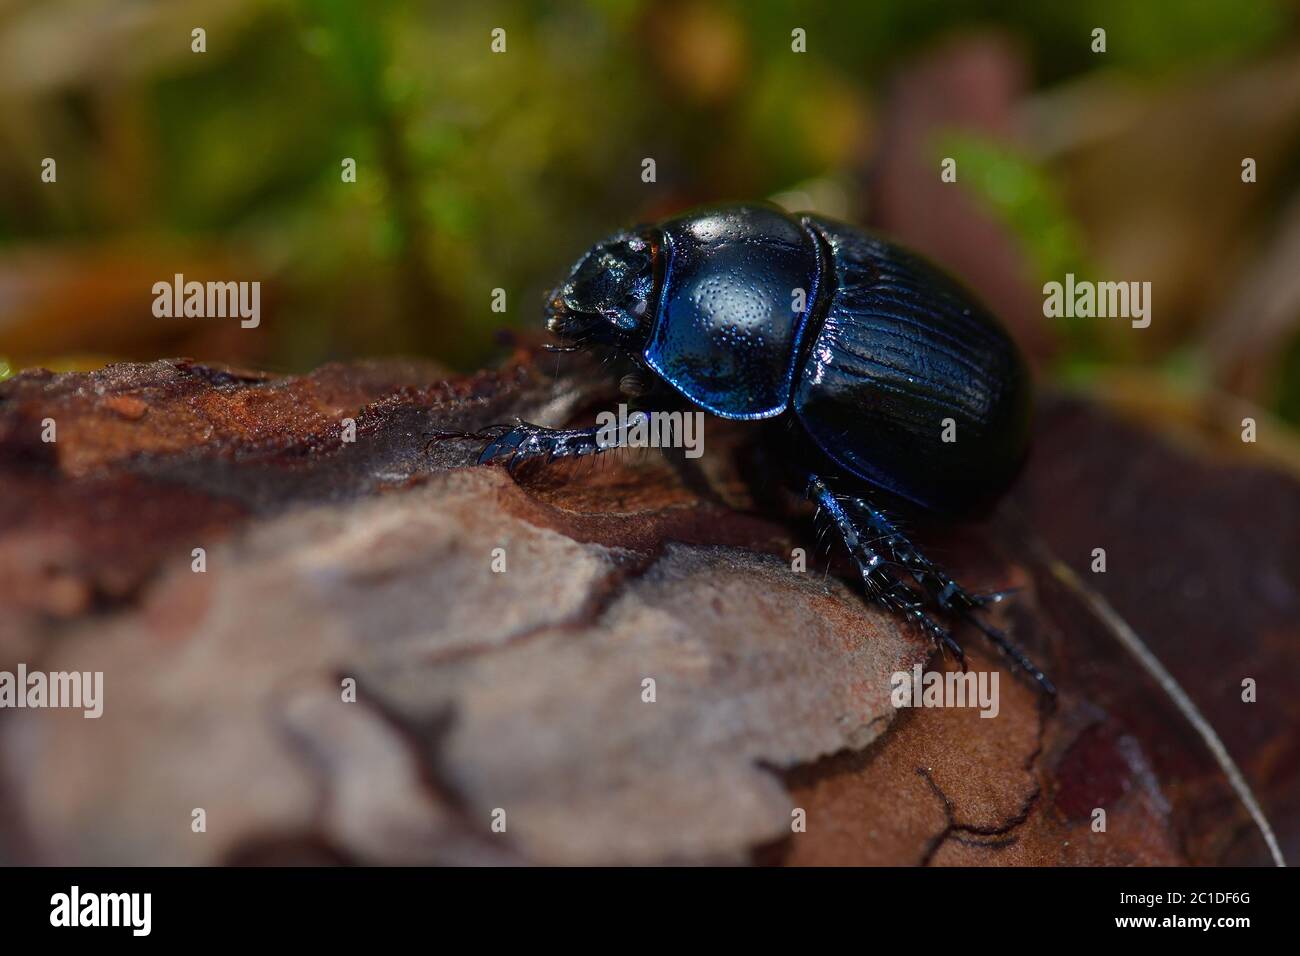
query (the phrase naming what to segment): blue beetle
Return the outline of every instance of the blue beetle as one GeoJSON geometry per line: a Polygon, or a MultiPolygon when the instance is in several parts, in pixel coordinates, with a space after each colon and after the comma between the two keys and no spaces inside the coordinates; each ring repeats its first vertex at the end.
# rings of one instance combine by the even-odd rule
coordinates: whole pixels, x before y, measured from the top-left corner
{"type": "MultiPolygon", "coordinates": [[[[550,297],[547,326],[567,348],[611,347],[692,404],[722,418],[742,420],[789,419],[806,441],[801,480],[846,545],[872,600],[914,622],[964,663],[960,645],[926,608],[968,618],[1052,695],[1052,683],[1006,636],[973,614],[1002,595],[972,595],[925,557],[878,507],[877,498],[899,499],[932,512],[958,514],[1001,492],[1016,472],[1028,444],[1031,400],[1024,358],[993,316],[960,285],[910,251],[842,223],[811,214],[791,215],[764,203],[708,207],[653,225],[617,233],[589,250],[550,297]]],[[[555,430],[521,422],[500,433],[480,454],[480,463],[580,456],[603,451],[596,428],[555,430]]]]}

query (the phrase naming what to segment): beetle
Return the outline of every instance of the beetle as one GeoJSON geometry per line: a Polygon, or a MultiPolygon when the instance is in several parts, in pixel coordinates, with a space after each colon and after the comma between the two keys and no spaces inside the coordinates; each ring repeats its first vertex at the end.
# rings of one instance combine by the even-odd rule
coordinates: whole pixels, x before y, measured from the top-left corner
{"type": "MultiPolygon", "coordinates": [[[[765,203],[710,206],[655,224],[618,232],[589,249],[549,298],[546,326],[561,342],[553,349],[609,348],[686,402],[722,418],[748,421],[783,420],[803,439],[798,478],[844,543],[872,601],[913,622],[966,666],[961,646],[931,611],[970,620],[1052,696],[1056,690],[1043,672],[1001,632],[974,613],[1005,596],[971,594],[925,556],[882,509],[881,501],[897,501],[944,516],[958,516],[1006,489],[1027,450],[1031,415],[1031,384],[1022,354],[992,314],[962,286],[916,254],[850,225],[812,214],[792,215],[765,203]]],[[[500,428],[478,458],[480,464],[583,456],[606,450],[596,428],[554,430],[519,421],[500,428]]]]}

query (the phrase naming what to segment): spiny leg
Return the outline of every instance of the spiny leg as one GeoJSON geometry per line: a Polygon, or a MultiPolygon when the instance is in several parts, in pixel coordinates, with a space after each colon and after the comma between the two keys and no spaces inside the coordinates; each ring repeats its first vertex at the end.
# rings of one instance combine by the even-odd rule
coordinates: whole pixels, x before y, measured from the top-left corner
{"type": "Polygon", "coordinates": [[[814,475],[809,481],[808,494],[826,512],[848,549],[851,557],[858,569],[869,597],[885,608],[915,623],[938,645],[950,651],[965,670],[966,660],[960,645],[949,631],[931,619],[924,609],[925,600],[922,592],[898,578],[868,538],[864,537],[855,521],[821,479],[814,475]]]}
{"type": "Polygon", "coordinates": [[[974,612],[1002,599],[1004,592],[986,596],[971,594],[917,549],[903,533],[878,509],[865,498],[849,496],[835,497],[818,479],[814,479],[854,531],[855,537],[866,541],[869,547],[882,549],[891,559],[910,573],[916,582],[925,588],[934,604],[945,612],[955,614],[968,621],[982,632],[1020,669],[1034,678],[1051,697],[1057,695],[1055,686],[1039,667],[999,629],[982,620],[974,612]]]}
{"type": "Polygon", "coordinates": [[[1002,599],[1006,592],[996,592],[991,595],[975,595],[970,593],[917,549],[903,533],[878,509],[862,497],[847,497],[840,500],[849,515],[860,518],[872,537],[872,542],[882,547],[897,562],[908,570],[916,581],[927,589],[938,606],[948,612],[957,614],[978,628],[1022,670],[1032,676],[1050,695],[1055,696],[1056,688],[1039,667],[999,629],[988,624],[974,612],[1002,599]]]}
{"type": "Polygon", "coordinates": [[[969,592],[916,548],[888,517],[864,497],[842,496],[838,499],[849,516],[859,520],[869,535],[872,542],[887,552],[893,560],[910,572],[914,579],[931,593],[936,603],[947,612],[962,613],[981,608],[1000,601],[1010,592],[1002,591],[979,595],[969,592]]]}
{"type": "Polygon", "coordinates": [[[629,431],[635,435],[636,429],[645,427],[650,421],[650,412],[638,409],[624,418],[621,414],[618,423],[578,429],[552,429],[519,420],[512,426],[492,426],[472,437],[493,439],[482,451],[477,462],[481,465],[506,458],[509,471],[529,460],[544,458],[548,461],[565,458],[590,456],[615,448],[628,447],[629,431]]]}
{"type": "MultiPolygon", "coordinates": [[[[600,427],[577,429],[552,429],[521,421],[493,437],[478,456],[477,463],[481,465],[504,459],[510,471],[527,461],[542,458],[549,460],[593,455],[618,446],[615,442],[602,442],[600,427]]],[[[480,433],[480,437],[489,437],[489,433],[480,433]]]]}

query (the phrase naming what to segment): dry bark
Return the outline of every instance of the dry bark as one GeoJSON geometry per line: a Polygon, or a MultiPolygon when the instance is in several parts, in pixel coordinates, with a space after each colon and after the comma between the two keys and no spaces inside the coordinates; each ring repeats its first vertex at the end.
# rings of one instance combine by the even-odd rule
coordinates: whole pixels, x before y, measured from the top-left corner
{"type": "MultiPolygon", "coordinates": [[[[458,439],[425,446],[430,432],[469,432],[516,416],[558,425],[610,400],[602,375],[581,364],[554,380],[523,350],[501,370],[446,382],[436,367],[392,361],[330,367],[289,379],[170,360],[74,374],[24,373],[0,388],[0,669],[104,671],[105,714],[95,721],[68,710],[0,710],[0,845],[9,862],[205,864],[264,861],[622,863],[1124,864],[1269,862],[1262,834],[1199,733],[1121,643],[1095,600],[1104,597],[1169,668],[1223,738],[1290,854],[1300,849],[1296,585],[1300,577],[1300,486],[1290,469],[1163,422],[1158,429],[1073,398],[1045,402],[1030,463],[998,512],[980,524],[923,532],[922,543],[975,588],[1021,588],[994,616],[1046,666],[1063,690],[1051,711],[1031,685],[1003,671],[1000,717],[982,720],[974,710],[894,710],[888,675],[932,658],[923,638],[865,603],[838,566],[791,572],[790,549],[813,546],[805,512],[759,505],[743,427],[710,420],[703,466],[648,451],[518,472],[469,467],[479,445],[458,439]],[[1259,681],[1259,703],[1241,702],[1242,678],[1259,681]],[[1107,549],[1108,573],[1090,573],[1093,547],[1107,549]],[[192,809],[206,810],[207,832],[192,832],[192,809]],[[57,422],[57,442],[40,441],[45,418],[57,422]],[[1096,807],[1107,809],[1106,832],[1091,829],[1096,807]],[[496,547],[505,551],[507,573],[490,570],[496,547]],[[806,811],[806,832],[791,832],[794,809],[806,811]],[[642,701],[643,679],[656,680],[656,702],[642,701]],[[196,547],[206,549],[206,572],[191,570],[196,547]],[[343,701],[344,679],[357,681],[357,702],[343,701]],[[346,417],[356,420],[356,442],[342,441],[346,417]],[[494,810],[505,810],[506,833],[492,831],[494,810]]],[[[976,668],[1001,666],[980,638],[965,636],[976,668]]]]}

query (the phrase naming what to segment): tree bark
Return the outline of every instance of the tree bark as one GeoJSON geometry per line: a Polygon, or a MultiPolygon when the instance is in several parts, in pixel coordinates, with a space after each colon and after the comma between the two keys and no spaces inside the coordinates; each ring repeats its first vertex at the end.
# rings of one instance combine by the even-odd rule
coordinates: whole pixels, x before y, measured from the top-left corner
{"type": "Polygon", "coordinates": [[[916,631],[867,604],[839,563],[822,561],[805,508],[770,508],[745,450],[754,429],[710,419],[702,460],[632,451],[517,471],[471,466],[482,442],[427,439],[520,418],[565,425],[614,400],[600,371],[572,360],[557,379],[534,353],[522,349],[502,369],[449,380],[433,365],[365,362],[284,378],[176,360],[65,374],[27,372],[0,386],[0,670],[104,672],[102,718],[67,709],[0,710],[0,844],[7,862],[90,864],[281,862],[447,863],[1130,864],[1270,863],[1270,849],[1246,801],[1252,794],[1292,856],[1300,847],[1300,761],[1296,760],[1300,481],[1290,463],[1191,420],[1057,397],[1042,402],[1031,461],[998,510],[977,525],[917,529],[924,547],[974,590],[1019,588],[992,616],[1049,671],[1062,692],[1054,709],[974,632],[960,631],[975,670],[1000,672],[998,716],[985,720],[975,708],[897,709],[890,702],[890,675],[946,663],[916,631]],[[1205,734],[1135,654],[1132,636],[1148,647],[1219,736],[1243,774],[1236,784],[1205,734]],[[792,551],[807,550],[807,573],[792,571],[792,551]],[[1258,702],[1242,701],[1243,680],[1257,681],[1258,702]],[[1106,572],[1093,572],[1095,548],[1106,550],[1106,572]]]}

